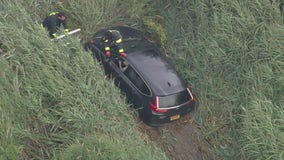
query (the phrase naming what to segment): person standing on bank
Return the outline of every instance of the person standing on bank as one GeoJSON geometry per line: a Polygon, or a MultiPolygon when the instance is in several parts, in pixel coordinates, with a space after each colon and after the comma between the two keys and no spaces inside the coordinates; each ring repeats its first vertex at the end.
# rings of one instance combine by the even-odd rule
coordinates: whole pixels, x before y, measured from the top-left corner
{"type": "Polygon", "coordinates": [[[64,13],[60,12],[53,12],[46,16],[46,17],[41,25],[42,25],[43,28],[47,29],[48,33],[49,31],[49,36],[54,39],[58,38],[57,37],[57,32],[62,25],[63,25],[65,34],[68,34],[69,30],[67,26],[66,18],[67,18],[64,13]]]}

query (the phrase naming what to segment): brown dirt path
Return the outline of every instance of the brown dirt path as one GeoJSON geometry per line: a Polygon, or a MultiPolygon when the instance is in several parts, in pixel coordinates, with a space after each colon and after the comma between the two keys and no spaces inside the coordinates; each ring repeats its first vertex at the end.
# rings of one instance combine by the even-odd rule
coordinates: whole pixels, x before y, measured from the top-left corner
{"type": "Polygon", "coordinates": [[[151,127],[146,125],[142,122],[139,123],[139,127],[141,130],[141,132],[147,134],[149,138],[159,146],[166,154],[170,160],[213,160],[212,156],[210,152],[210,147],[204,139],[201,134],[198,128],[197,128],[189,114],[186,116],[174,122],[161,127],[151,127]]]}

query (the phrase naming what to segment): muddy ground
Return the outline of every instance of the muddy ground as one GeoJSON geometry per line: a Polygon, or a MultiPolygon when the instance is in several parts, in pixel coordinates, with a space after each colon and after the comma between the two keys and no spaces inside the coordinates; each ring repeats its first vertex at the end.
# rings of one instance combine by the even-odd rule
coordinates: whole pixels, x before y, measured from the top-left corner
{"type": "Polygon", "coordinates": [[[210,147],[207,143],[202,136],[193,119],[190,114],[176,121],[161,127],[151,127],[146,125],[142,122],[139,123],[139,125],[141,132],[147,134],[151,140],[157,144],[166,154],[169,160],[212,160],[213,158],[210,151],[210,147]]]}

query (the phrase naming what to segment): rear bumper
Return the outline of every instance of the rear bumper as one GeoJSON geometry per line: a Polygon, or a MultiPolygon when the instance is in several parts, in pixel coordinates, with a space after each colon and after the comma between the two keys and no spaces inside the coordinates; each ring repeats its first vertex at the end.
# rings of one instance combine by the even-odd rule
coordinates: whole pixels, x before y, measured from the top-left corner
{"type": "Polygon", "coordinates": [[[173,120],[171,120],[171,117],[177,115],[179,115],[180,118],[186,115],[193,110],[194,110],[196,103],[194,100],[189,106],[185,106],[177,109],[174,111],[170,111],[167,113],[158,113],[154,112],[150,109],[149,108],[145,108],[145,109],[141,111],[140,116],[141,120],[146,124],[152,126],[161,126],[168,123],[178,120],[179,119],[173,120]]]}

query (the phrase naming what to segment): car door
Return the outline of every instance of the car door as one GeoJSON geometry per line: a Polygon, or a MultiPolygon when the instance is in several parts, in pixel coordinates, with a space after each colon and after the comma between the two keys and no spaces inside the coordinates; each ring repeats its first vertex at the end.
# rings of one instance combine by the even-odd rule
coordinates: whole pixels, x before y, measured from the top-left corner
{"type": "Polygon", "coordinates": [[[137,88],[133,83],[133,78],[131,78],[130,73],[133,74],[135,74],[134,70],[131,67],[128,63],[127,63],[126,67],[125,64],[126,60],[122,58],[118,58],[118,59],[110,61],[109,64],[112,73],[112,77],[114,80],[115,85],[119,87],[124,94],[125,92],[128,101],[134,105],[134,108],[139,108],[142,106],[141,102],[143,102],[143,98],[137,89],[137,88]],[[118,60],[124,65],[119,65],[118,60]]]}
{"type": "Polygon", "coordinates": [[[112,60],[108,62],[109,69],[110,71],[115,84],[115,85],[119,87],[123,93],[125,93],[129,101],[133,102],[132,98],[133,96],[131,95],[133,88],[130,83],[131,83],[128,78],[124,75],[121,69],[120,67],[119,69],[118,62],[116,60],[112,60]]]}
{"type": "Polygon", "coordinates": [[[148,99],[151,93],[150,90],[146,84],[140,76],[132,67],[133,66],[128,66],[126,70],[124,72],[125,78],[126,76],[128,80],[130,85],[132,98],[134,104],[136,109],[141,109],[146,106],[148,105],[148,99]]]}

